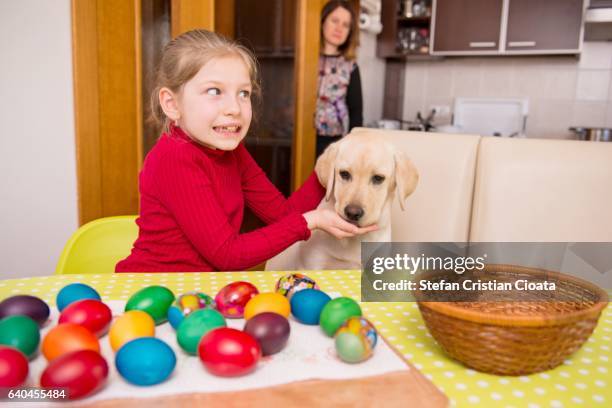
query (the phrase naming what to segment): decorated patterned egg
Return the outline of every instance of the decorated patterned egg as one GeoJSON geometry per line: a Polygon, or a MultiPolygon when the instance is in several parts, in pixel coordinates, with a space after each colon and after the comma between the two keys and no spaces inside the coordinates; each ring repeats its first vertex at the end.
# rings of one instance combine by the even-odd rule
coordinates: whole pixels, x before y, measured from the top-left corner
{"type": "Polygon", "coordinates": [[[133,294],[129,299],[125,307],[125,311],[140,310],[149,314],[154,320],[156,325],[163,323],[167,320],[168,310],[175,299],[174,293],[167,288],[162,286],[153,285],[144,288],[133,294]]]}
{"type": "Polygon", "coordinates": [[[43,355],[49,362],[61,356],[74,351],[81,350],[92,350],[100,353],[100,347],[97,337],[90,331],[84,327],[73,323],[64,323],[56,326],[49,331],[43,339],[41,347],[43,355]]]}
{"type": "Polygon", "coordinates": [[[267,312],[273,312],[285,317],[285,318],[289,316],[291,308],[288,299],[284,296],[278,293],[262,293],[253,297],[247,304],[244,310],[244,318],[248,320],[260,313],[267,312]]]}
{"type": "Polygon", "coordinates": [[[351,317],[338,329],[335,335],[335,348],[338,356],[344,361],[350,363],[356,363],[364,361],[372,356],[374,347],[376,346],[378,337],[377,332],[373,325],[366,319],[362,317],[351,317]]]}
{"type": "Polygon", "coordinates": [[[315,281],[309,277],[303,274],[298,273],[294,273],[283,276],[279,279],[276,284],[275,291],[290,299],[293,294],[304,289],[319,289],[319,288],[315,281]]]}
{"type": "Polygon", "coordinates": [[[168,310],[168,319],[173,328],[177,329],[185,317],[196,310],[208,308],[212,309],[216,309],[215,301],[209,296],[200,292],[189,292],[179,296],[176,300],[170,307],[168,310]]]}
{"type": "Polygon", "coordinates": [[[201,309],[193,312],[182,321],[177,330],[177,341],[182,349],[190,354],[195,355],[197,351],[198,344],[203,335],[216,328],[225,327],[226,323],[225,319],[218,311],[211,309],[201,309]]]}
{"type": "Polygon", "coordinates": [[[33,356],[37,349],[40,341],[40,332],[37,323],[29,317],[21,315],[12,315],[0,320],[0,345],[10,346],[18,349],[29,358],[33,356]]]}
{"type": "Polygon", "coordinates": [[[62,312],[65,307],[74,302],[79,300],[86,299],[92,299],[101,300],[101,298],[97,291],[93,288],[85,284],[81,283],[73,283],[63,287],[58,293],[56,297],[56,303],[59,311],[62,312]]]}
{"type": "Polygon", "coordinates": [[[333,337],[338,328],[350,317],[363,315],[361,309],[358,303],[349,297],[340,297],[331,300],[325,305],[320,315],[320,324],[322,329],[328,336],[333,337]]]}
{"type": "Polygon", "coordinates": [[[39,326],[43,326],[49,317],[50,311],[49,307],[44,301],[37,297],[28,295],[17,295],[4,299],[0,304],[0,319],[13,315],[24,315],[29,317],[36,321],[39,326]]]}
{"type": "Polygon", "coordinates": [[[7,346],[0,346],[0,387],[5,387],[9,388],[21,386],[25,381],[28,375],[29,369],[28,361],[25,355],[19,350],[15,348],[7,346]]]}
{"type": "Polygon", "coordinates": [[[93,299],[84,299],[72,303],[65,308],[61,313],[58,323],[72,323],[80,325],[86,328],[98,336],[102,336],[108,328],[112,319],[112,313],[109,307],[101,301],[93,299]]]}
{"type": "Polygon", "coordinates": [[[116,355],[115,362],[118,371],[124,379],[133,384],[144,386],[158,384],[164,381],[170,376],[176,365],[176,355],[170,346],[163,341],[154,337],[143,337],[131,341],[122,346],[116,355]]]}
{"type": "Polygon", "coordinates": [[[222,288],[215,297],[217,309],[225,318],[242,318],[244,314],[244,309],[246,305],[251,299],[253,297],[259,293],[258,289],[251,283],[242,281],[238,281],[229,284],[222,288]]]}
{"type": "Polygon", "coordinates": [[[63,355],[50,362],[44,371],[41,376],[40,383],[41,387],[51,389],[64,388],[68,399],[76,399],[88,396],[101,389],[105,383],[108,376],[109,370],[107,362],[98,352],[91,350],[78,350],[63,355]]]}
{"type": "Polygon", "coordinates": [[[109,333],[109,338],[111,347],[115,352],[124,344],[131,340],[141,337],[151,337],[155,335],[155,323],[152,317],[146,312],[138,310],[132,310],[134,311],[129,311],[118,317],[112,324],[109,333]]]}

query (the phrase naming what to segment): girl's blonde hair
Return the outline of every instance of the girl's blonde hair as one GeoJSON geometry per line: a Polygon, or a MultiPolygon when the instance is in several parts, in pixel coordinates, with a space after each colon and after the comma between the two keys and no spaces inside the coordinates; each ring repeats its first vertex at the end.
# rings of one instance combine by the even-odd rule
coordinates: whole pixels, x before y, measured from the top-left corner
{"type": "Polygon", "coordinates": [[[163,127],[167,132],[170,122],[162,110],[159,100],[159,93],[162,88],[167,88],[176,94],[180,92],[184,84],[194,77],[203,66],[214,58],[234,55],[242,59],[248,69],[252,87],[251,97],[253,106],[257,107],[261,97],[257,62],[252,52],[244,46],[232,41],[216,33],[200,29],[196,29],[182,34],[170,41],[164,48],[158,67],[155,79],[155,86],[150,97],[150,119],[155,125],[163,127]]]}

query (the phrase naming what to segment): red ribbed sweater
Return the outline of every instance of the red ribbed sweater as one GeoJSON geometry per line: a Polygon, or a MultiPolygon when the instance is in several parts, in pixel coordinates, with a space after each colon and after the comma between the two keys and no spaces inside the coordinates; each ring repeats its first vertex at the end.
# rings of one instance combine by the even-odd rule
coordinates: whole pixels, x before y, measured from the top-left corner
{"type": "Polygon", "coordinates": [[[324,190],[313,172],[305,184],[287,200],[273,185],[242,144],[232,151],[213,150],[194,142],[179,127],[173,127],[170,134],[163,134],[146,158],[139,179],[140,200],[139,233],[130,255],[116,265],[116,272],[141,272],[243,270],[266,261],[299,240],[309,239],[310,231],[302,214],[317,207],[324,195],[324,190]],[[239,234],[245,204],[268,226],[243,234],[239,234]]]}

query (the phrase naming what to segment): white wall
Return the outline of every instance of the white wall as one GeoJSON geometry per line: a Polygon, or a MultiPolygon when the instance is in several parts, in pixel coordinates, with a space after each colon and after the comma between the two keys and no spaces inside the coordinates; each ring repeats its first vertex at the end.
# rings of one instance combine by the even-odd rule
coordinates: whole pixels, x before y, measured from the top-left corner
{"type": "Polygon", "coordinates": [[[385,60],[376,57],[376,35],[365,31],[360,31],[360,45],[357,56],[357,62],[360,69],[364,106],[364,125],[367,125],[382,118],[382,113],[384,92],[385,60]]]}
{"type": "Polygon", "coordinates": [[[77,204],[71,44],[70,0],[0,0],[0,118],[1,127],[0,140],[0,279],[52,274],[64,244],[78,225],[77,204]]]}
{"type": "MultiPolygon", "coordinates": [[[[447,58],[438,61],[406,63],[403,119],[414,120],[417,111],[426,112],[433,105],[447,105],[452,108],[455,97],[520,97],[529,99],[529,112],[527,124],[527,136],[537,138],[574,138],[573,134],[567,129],[571,126],[612,127],[612,42],[584,42],[580,59],[570,56],[508,57],[479,57],[447,58]]],[[[441,124],[450,122],[450,115],[439,119],[434,123],[441,124]]]]}

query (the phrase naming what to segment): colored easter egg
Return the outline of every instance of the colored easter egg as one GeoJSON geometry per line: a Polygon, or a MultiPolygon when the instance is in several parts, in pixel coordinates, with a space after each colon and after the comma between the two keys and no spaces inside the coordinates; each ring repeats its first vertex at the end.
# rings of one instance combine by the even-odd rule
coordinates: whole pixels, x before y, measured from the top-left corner
{"type": "Polygon", "coordinates": [[[91,395],[100,389],[105,383],[109,372],[109,368],[105,359],[97,352],[93,350],[77,350],[63,355],[51,361],[42,374],[40,380],[41,387],[51,389],[64,388],[68,399],[77,399],[91,395]]]}
{"type": "Polygon", "coordinates": [[[324,307],[331,299],[327,294],[319,290],[313,289],[305,289],[295,293],[290,300],[292,314],[296,319],[302,323],[310,325],[315,325],[319,324],[320,314],[324,307]]]}
{"type": "Polygon", "coordinates": [[[288,320],[284,317],[276,313],[270,312],[265,312],[257,315],[247,321],[244,328],[244,332],[249,334],[256,339],[261,348],[263,356],[274,354],[282,350],[285,346],[288,340],[290,333],[290,325],[288,320]]]}
{"type": "Polygon", "coordinates": [[[131,341],[123,345],[116,354],[115,364],[118,371],[124,379],[133,384],[142,386],[146,386],[158,384],[166,380],[170,375],[174,369],[176,364],[176,355],[169,345],[163,341],[154,337],[142,337],[131,341]]]}
{"type": "Polygon", "coordinates": [[[170,307],[168,311],[168,320],[174,329],[178,329],[179,325],[183,321],[184,317],[196,310],[209,308],[210,309],[216,309],[216,304],[212,297],[200,292],[189,292],[179,296],[176,300],[170,307]]]}
{"type": "Polygon", "coordinates": [[[259,293],[258,289],[251,283],[242,281],[238,281],[229,284],[222,288],[215,297],[217,308],[222,315],[227,318],[242,318],[244,314],[244,309],[246,305],[253,297],[259,293]]]}
{"type": "Polygon", "coordinates": [[[74,351],[83,350],[92,350],[100,353],[100,347],[97,337],[90,331],[84,327],[73,323],[64,323],[56,326],[49,331],[43,339],[41,347],[43,355],[49,362],[61,356],[74,351]]]}
{"type": "Polygon", "coordinates": [[[146,312],[138,310],[135,310],[126,312],[114,320],[109,331],[109,339],[111,347],[115,352],[124,344],[134,339],[142,337],[151,337],[155,335],[155,323],[152,317],[146,312]]]}
{"type": "Polygon", "coordinates": [[[29,358],[35,353],[40,341],[40,335],[39,328],[36,322],[29,317],[21,315],[12,315],[0,320],[0,345],[4,345],[13,347],[19,350],[29,358]]]}
{"type": "Polygon", "coordinates": [[[90,299],[101,300],[101,298],[97,291],[91,287],[85,284],[79,283],[73,283],[63,287],[58,293],[56,297],[56,303],[59,311],[62,312],[65,307],[74,302],[80,300],[86,299],[90,299]]]}
{"type": "Polygon", "coordinates": [[[112,313],[109,307],[100,301],[93,299],[85,299],[71,303],[65,308],[60,315],[58,323],[72,323],[80,325],[86,328],[98,336],[104,335],[112,319],[112,313]]]}
{"type": "Polygon", "coordinates": [[[338,356],[344,361],[350,363],[356,363],[364,361],[372,356],[374,347],[376,346],[378,337],[377,332],[372,323],[362,317],[352,317],[347,319],[343,325],[338,329],[335,335],[335,348],[338,356]]]}
{"type": "Polygon", "coordinates": [[[144,311],[152,316],[156,324],[160,324],[166,321],[169,307],[175,299],[173,292],[164,287],[154,285],[141,289],[130,297],[125,307],[125,311],[138,310],[144,311]]]}
{"type": "Polygon", "coordinates": [[[201,338],[211,330],[221,327],[225,327],[226,323],[225,318],[218,311],[211,309],[201,309],[193,312],[182,321],[177,331],[177,340],[182,349],[188,353],[194,355],[197,353],[198,344],[201,338]]]}
{"type": "Polygon", "coordinates": [[[41,327],[48,319],[50,312],[49,306],[44,301],[37,297],[28,295],[17,295],[4,299],[0,304],[0,319],[13,315],[24,315],[30,317],[41,327]]]}
{"type": "Polygon", "coordinates": [[[9,388],[16,387],[20,387],[26,380],[29,370],[28,361],[26,356],[22,352],[15,348],[7,346],[0,346],[0,387],[5,387],[9,388]]]}
{"type": "Polygon", "coordinates": [[[273,312],[281,315],[285,317],[288,317],[290,313],[290,303],[286,297],[278,293],[261,293],[252,298],[247,304],[244,310],[244,318],[247,320],[260,313],[267,312],[273,312]]]}
{"type": "Polygon", "coordinates": [[[320,319],[320,324],[324,332],[329,336],[333,336],[340,326],[350,317],[363,315],[361,309],[357,302],[350,298],[346,297],[340,297],[331,300],[326,304],[321,312],[320,319]]]}
{"type": "Polygon", "coordinates": [[[207,333],[201,340],[198,347],[198,354],[206,369],[211,373],[218,376],[229,377],[244,375],[254,370],[261,356],[261,348],[255,339],[250,335],[242,331],[231,328],[218,328],[207,333]]]}
{"type": "Polygon", "coordinates": [[[283,276],[279,279],[276,284],[275,291],[290,299],[294,294],[302,290],[307,289],[319,289],[319,288],[315,281],[311,278],[303,274],[298,273],[294,273],[283,276]]]}

